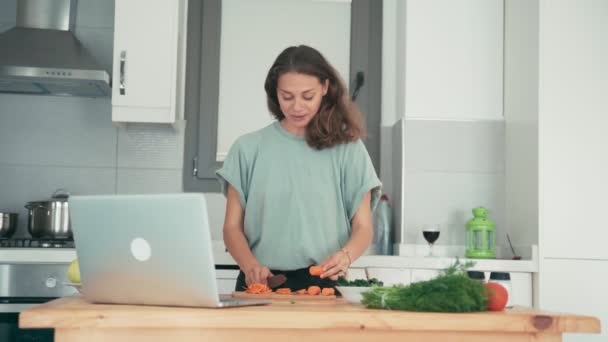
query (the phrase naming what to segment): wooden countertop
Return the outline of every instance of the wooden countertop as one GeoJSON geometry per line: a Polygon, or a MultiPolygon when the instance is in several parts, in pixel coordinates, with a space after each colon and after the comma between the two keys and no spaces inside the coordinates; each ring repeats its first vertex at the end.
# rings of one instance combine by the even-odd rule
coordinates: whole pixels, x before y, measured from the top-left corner
{"type": "Polygon", "coordinates": [[[58,299],[31,309],[26,310],[20,314],[20,326],[24,328],[80,328],[84,327],[113,328],[136,327],[173,328],[177,327],[192,328],[242,328],[261,329],[268,328],[299,329],[356,329],[407,330],[411,329],[465,331],[520,332],[550,332],[554,333],[573,332],[600,333],[600,321],[594,317],[544,312],[528,308],[518,307],[499,312],[467,313],[426,313],[367,309],[362,306],[350,304],[338,298],[330,304],[324,302],[292,303],[288,301],[276,302],[270,305],[220,309],[90,304],[79,296],[58,299]]]}

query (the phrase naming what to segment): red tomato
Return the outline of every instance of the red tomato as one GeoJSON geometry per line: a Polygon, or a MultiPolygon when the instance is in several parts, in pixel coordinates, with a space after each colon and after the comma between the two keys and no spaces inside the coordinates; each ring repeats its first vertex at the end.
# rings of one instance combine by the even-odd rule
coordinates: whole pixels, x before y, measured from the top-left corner
{"type": "Polygon", "coordinates": [[[488,310],[493,311],[500,311],[504,309],[508,300],[508,293],[504,286],[498,283],[493,282],[489,282],[485,284],[485,291],[488,298],[487,306],[488,310]]]}

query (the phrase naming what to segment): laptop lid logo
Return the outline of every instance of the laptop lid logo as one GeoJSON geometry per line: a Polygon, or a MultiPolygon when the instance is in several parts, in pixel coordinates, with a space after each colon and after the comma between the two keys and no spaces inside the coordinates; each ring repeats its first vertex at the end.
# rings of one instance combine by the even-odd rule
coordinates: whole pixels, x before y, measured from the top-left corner
{"type": "Polygon", "coordinates": [[[146,261],[150,259],[151,255],[151,247],[149,243],[144,239],[139,237],[132,240],[131,245],[131,252],[134,258],[139,261],[146,261]]]}

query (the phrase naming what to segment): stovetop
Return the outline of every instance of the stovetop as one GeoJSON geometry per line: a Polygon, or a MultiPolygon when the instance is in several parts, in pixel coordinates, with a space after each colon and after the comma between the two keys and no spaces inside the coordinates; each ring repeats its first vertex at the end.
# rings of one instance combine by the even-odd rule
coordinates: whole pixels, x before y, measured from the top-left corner
{"type": "Polygon", "coordinates": [[[49,249],[66,248],[74,248],[75,246],[73,240],[59,239],[49,239],[43,238],[39,239],[33,238],[12,238],[8,239],[0,239],[0,248],[45,248],[49,249]]]}

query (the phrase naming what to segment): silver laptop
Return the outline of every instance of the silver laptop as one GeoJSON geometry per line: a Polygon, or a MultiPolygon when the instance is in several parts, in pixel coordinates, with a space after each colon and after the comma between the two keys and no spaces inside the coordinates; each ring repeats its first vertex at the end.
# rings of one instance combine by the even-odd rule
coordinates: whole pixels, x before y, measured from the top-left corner
{"type": "Polygon", "coordinates": [[[270,300],[254,299],[219,298],[206,203],[204,194],[182,193],[181,194],[73,196],[69,198],[70,217],[81,274],[82,292],[86,299],[95,303],[137,304],[150,305],[200,307],[222,307],[267,304],[270,300]]]}

